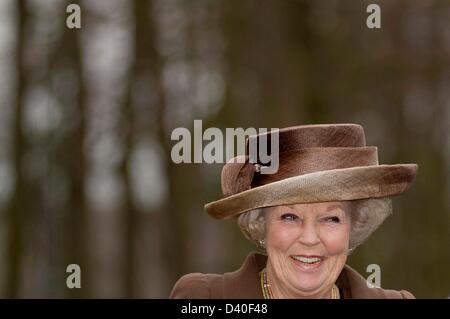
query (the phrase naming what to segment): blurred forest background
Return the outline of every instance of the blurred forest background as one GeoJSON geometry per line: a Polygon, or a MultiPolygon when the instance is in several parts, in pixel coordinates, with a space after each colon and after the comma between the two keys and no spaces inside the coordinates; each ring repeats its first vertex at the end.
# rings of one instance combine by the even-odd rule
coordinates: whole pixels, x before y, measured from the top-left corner
{"type": "Polygon", "coordinates": [[[193,128],[193,119],[203,119],[203,127],[281,127],[312,123],[352,122],[364,125],[368,145],[378,145],[380,163],[419,163],[419,174],[411,190],[394,200],[394,213],[378,231],[350,257],[349,263],[365,276],[368,263],[381,265],[383,288],[406,289],[421,298],[447,298],[450,291],[450,2],[425,0],[394,1],[294,0],[94,0],[82,1],[44,0],[0,0],[0,297],[166,298],[178,277],[189,272],[221,273],[237,269],[251,248],[234,223],[213,220],[203,211],[203,204],[221,197],[220,184],[221,164],[174,164],[170,158],[172,129],[179,127],[193,128]],[[366,6],[372,2],[381,5],[382,29],[366,28],[366,6]],[[66,288],[66,266],[72,263],[81,265],[82,289],[66,288]],[[80,3],[82,29],[66,28],[66,6],[71,3],[80,3]]]}

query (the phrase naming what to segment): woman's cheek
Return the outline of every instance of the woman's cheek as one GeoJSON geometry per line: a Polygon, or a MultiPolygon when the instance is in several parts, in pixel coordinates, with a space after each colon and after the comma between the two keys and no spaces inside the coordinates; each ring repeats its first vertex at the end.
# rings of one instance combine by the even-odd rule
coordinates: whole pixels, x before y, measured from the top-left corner
{"type": "Polygon", "coordinates": [[[267,240],[272,248],[280,251],[284,251],[288,250],[291,245],[295,242],[298,235],[296,231],[292,227],[288,227],[280,225],[272,225],[268,230],[268,236],[267,240]]]}
{"type": "Polygon", "coordinates": [[[349,227],[346,225],[342,225],[339,229],[327,230],[322,231],[322,242],[325,246],[327,250],[330,255],[337,255],[347,251],[349,242],[349,227]]]}

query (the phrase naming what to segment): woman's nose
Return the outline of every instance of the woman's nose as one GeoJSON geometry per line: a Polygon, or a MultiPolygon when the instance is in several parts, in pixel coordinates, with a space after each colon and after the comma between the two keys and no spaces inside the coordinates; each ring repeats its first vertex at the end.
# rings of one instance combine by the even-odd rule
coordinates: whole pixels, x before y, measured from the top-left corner
{"type": "Polygon", "coordinates": [[[312,246],[317,244],[320,243],[320,239],[315,224],[311,222],[305,222],[302,226],[301,232],[298,241],[303,244],[308,246],[312,246]]]}

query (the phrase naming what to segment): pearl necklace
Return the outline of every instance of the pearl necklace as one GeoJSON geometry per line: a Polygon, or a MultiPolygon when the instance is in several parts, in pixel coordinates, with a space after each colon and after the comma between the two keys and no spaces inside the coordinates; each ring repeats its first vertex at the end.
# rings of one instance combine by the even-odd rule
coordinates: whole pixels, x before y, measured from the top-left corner
{"type": "MultiPolygon", "coordinates": [[[[260,279],[262,291],[264,299],[275,299],[269,283],[268,283],[266,270],[265,268],[258,274],[260,275],[260,279]]],[[[338,287],[334,284],[332,288],[331,293],[330,299],[340,299],[340,293],[338,287]]]]}

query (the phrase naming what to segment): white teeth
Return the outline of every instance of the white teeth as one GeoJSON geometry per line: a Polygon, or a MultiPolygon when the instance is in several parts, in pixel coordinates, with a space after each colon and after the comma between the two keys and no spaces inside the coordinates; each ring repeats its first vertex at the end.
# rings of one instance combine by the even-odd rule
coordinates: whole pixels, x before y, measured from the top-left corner
{"type": "Polygon", "coordinates": [[[294,255],[290,257],[294,258],[293,259],[301,262],[311,264],[316,263],[321,261],[321,258],[313,257],[306,257],[294,255]]]}

